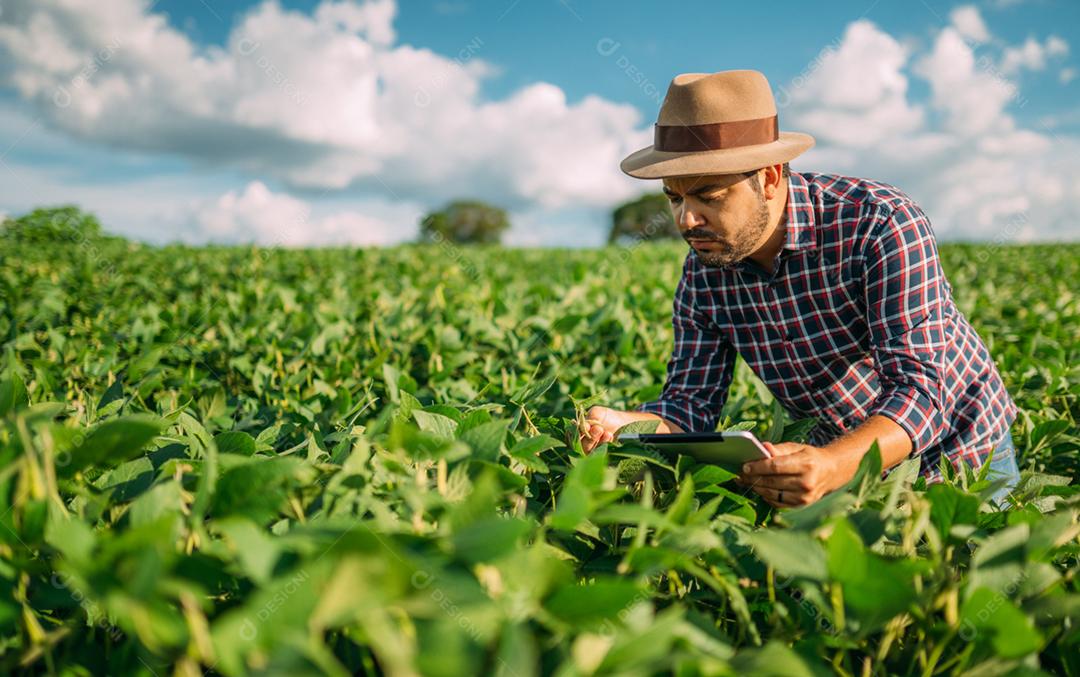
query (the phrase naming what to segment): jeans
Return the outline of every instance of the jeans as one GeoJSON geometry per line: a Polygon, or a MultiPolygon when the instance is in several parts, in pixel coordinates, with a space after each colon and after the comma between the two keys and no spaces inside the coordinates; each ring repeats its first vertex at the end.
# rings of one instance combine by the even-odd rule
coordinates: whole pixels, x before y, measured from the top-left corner
{"type": "Polygon", "coordinates": [[[990,469],[987,475],[987,479],[995,479],[1002,478],[1006,479],[1006,484],[997,490],[991,497],[992,501],[1002,508],[1007,504],[1007,496],[1019,481],[1020,477],[1015,448],[1010,432],[1007,431],[1005,436],[996,448],[990,464],[990,469]]]}

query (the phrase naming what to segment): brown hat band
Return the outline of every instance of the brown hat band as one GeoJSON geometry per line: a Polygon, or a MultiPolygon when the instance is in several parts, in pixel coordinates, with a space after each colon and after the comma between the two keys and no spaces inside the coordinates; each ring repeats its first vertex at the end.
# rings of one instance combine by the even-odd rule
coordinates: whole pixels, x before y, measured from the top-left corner
{"type": "Polygon", "coordinates": [[[685,126],[675,125],[654,125],[654,149],[659,151],[682,152],[694,152],[724,149],[775,142],[779,138],[778,115],[762,118],[685,126]]]}

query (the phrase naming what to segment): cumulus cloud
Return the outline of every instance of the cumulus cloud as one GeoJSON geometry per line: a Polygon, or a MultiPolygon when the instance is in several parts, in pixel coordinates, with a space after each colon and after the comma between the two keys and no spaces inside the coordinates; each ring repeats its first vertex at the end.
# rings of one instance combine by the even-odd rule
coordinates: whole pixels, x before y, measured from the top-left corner
{"type": "Polygon", "coordinates": [[[977,7],[973,5],[965,5],[954,8],[950,15],[950,19],[953,25],[964,37],[977,42],[985,42],[989,40],[991,35],[977,7]]]}
{"type": "Polygon", "coordinates": [[[813,72],[788,92],[786,103],[792,107],[799,125],[825,144],[870,149],[891,136],[906,133],[922,127],[924,112],[920,106],[910,104],[907,99],[908,80],[901,70],[909,55],[907,48],[867,20],[859,20],[848,26],[838,47],[825,49],[816,62],[813,72]]]}
{"type": "Polygon", "coordinates": [[[1069,51],[1069,44],[1063,39],[1056,36],[1050,36],[1041,44],[1037,39],[1030,37],[1021,45],[1008,47],[1004,50],[1001,62],[1001,69],[1004,73],[1012,75],[1017,73],[1022,69],[1040,71],[1046,68],[1048,59],[1067,55],[1069,51]]]}
{"type": "Polygon", "coordinates": [[[236,21],[223,47],[203,48],[193,43],[141,0],[116,0],[106,3],[74,3],[61,0],[10,0],[0,15],[0,48],[6,63],[0,75],[53,126],[81,138],[118,147],[179,154],[207,163],[238,168],[301,189],[378,190],[407,199],[441,200],[478,193],[509,206],[599,205],[631,196],[640,186],[617,170],[622,157],[642,144],[646,134],[637,109],[593,96],[572,104],[554,84],[534,83],[499,101],[481,101],[480,84],[497,70],[483,60],[484,41],[476,36],[451,57],[396,42],[394,0],[369,0],[365,3],[322,1],[311,14],[287,10],[268,0],[236,21]]]}
{"type": "Polygon", "coordinates": [[[397,218],[390,220],[352,211],[342,211],[320,216],[313,215],[311,204],[287,194],[273,192],[261,181],[252,181],[241,191],[230,191],[215,200],[194,208],[190,215],[191,228],[186,231],[184,239],[196,242],[252,243],[270,246],[312,246],[345,244],[362,245],[384,245],[415,238],[417,219],[415,213],[406,215],[406,211],[416,212],[415,208],[400,208],[397,218]]]}
{"type": "MultiPolygon", "coordinates": [[[[998,69],[996,57],[966,39],[959,26],[951,25],[940,30],[928,52],[913,55],[896,39],[865,19],[850,25],[837,49],[828,50],[791,96],[788,127],[811,132],[825,142],[797,161],[800,168],[838,172],[876,178],[897,185],[923,205],[940,236],[998,240],[1045,238],[1076,238],[1080,233],[1075,205],[1080,196],[1080,139],[1022,128],[1009,111],[1021,99],[1017,87],[998,69]],[[908,92],[912,76],[929,84],[930,98],[923,105],[911,103],[908,92]]],[[[967,35],[974,38],[974,24],[968,15],[967,35]]]]}

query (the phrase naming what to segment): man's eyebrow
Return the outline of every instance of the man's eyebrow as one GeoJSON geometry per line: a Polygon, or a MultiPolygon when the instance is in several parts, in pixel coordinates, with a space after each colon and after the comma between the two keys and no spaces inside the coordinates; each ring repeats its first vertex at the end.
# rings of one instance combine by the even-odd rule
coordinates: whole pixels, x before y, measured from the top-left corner
{"type": "MultiPolygon", "coordinates": [[[[729,187],[719,183],[715,183],[700,187],[688,192],[689,195],[699,195],[703,193],[710,192],[714,190],[729,187]]],[[[666,195],[673,196],[678,195],[674,192],[667,185],[663,186],[663,191],[666,195]]]]}

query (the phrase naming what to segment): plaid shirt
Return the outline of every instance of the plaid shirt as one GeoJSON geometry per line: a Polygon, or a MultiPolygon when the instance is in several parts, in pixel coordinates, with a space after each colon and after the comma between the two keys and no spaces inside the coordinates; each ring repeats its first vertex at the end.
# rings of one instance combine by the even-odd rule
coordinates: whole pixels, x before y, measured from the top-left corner
{"type": "Polygon", "coordinates": [[[771,274],[749,259],[724,268],[705,268],[692,248],[685,260],[673,303],[674,350],[667,366],[667,378],[659,400],[638,406],[691,432],[715,431],[739,354],[794,418],[817,417],[809,442],[820,446],[877,414],[899,423],[913,441],[913,454],[921,457],[921,474],[931,481],[940,479],[939,458],[980,466],[1007,431],[1018,413],[983,342],[953,302],[950,286],[941,268],[931,224],[921,209],[898,188],[881,182],[836,175],[791,172],[786,217],[786,241],[771,274]]]}

